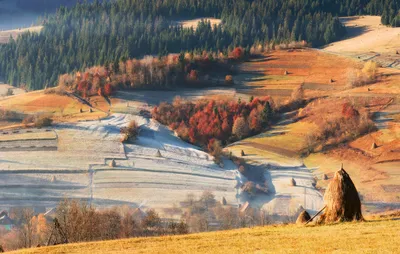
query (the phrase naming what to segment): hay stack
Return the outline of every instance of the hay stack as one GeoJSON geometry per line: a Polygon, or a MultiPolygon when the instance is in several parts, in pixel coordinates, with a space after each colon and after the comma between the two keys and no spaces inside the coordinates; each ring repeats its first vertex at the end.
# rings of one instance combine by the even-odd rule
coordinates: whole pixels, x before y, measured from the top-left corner
{"type": "Polygon", "coordinates": [[[57,182],[56,176],[52,176],[51,181],[53,183],[57,182]]]}
{"type": "Polygon", "coordinates": [[[396,50],[396,54],[399,55],[400,54],[398,50],[396,50]]]}
{"type": "Polygon", "coordinates": [[[323,174],[323,180],[328,180],[328,176],[325,174],[323,174]]]}
{"type": "Polygon", "coordinates": [[[109,164],[110,167],[115,167],[116,165],[115,159],[112,159],[112,160],[109,164]]]}
{"type": "Polygon", "coordinates": [[[83,113],[83,111],[81,107],[80,109],[80,113],[83,113]]]}
{"type": "Polygon", "coordinates": [[[225,198],[226,197],[222,197],[221,204],[225,206],[226,204],[227,206],[227,202],[225,198]]]}
{"type": "Polygon", "coordinates": [[[246,155],[245,154],[243,150],[241,150],[241,155],[242,157],[246,155]]]}
{"type": "Polygon", "coordinates": [[[290,183],[291,186],[296,186],[296,182],[294,178],[291,178],[290,183]]]}
{"type": "Polygon", "coordinates": [[[158,157],[162,157],[160,150],[157,150],[157,152],[155,156],[158,157]]]}
{"type": "Polygon", "coordinates": [[[304,224],[311,219],[311,217],[309,213],[305,210],[301,212],[298,217],[296,221],[296,224],[304,224]]]}
{"type": "Polygon", "coordinates": [[[324,222],[327,223],[344,221],[363,220],[361,209],[361,202],[356,188],[350,177],[347,173],[343,168],[336,172],[332,180],[329,184],[325,192],[324,199],[325,206],[326,206],[324,214],[321,215],[320,222],[324,222]]]}
{"type": "Polygon", "coordinates": [[[378,147],[374,141],[371,147],[371,149],[376,149],[378,147]]]}
{"type": "Polygon", "coordinates": [[[93,111],[92,107],[91,109],[90,107],[89,112],[92,113],[93,111]]]}
{"type": "Polygon", "coordinates": [[[335,80],[331,79],[330,78],[329,83],[334,83],[334,81],[335,80]]]}
{"type": "Polygon", "coordinates": [[[285,70],[284,75],[288,75],[289,74],[287,70],[285,70]]]}

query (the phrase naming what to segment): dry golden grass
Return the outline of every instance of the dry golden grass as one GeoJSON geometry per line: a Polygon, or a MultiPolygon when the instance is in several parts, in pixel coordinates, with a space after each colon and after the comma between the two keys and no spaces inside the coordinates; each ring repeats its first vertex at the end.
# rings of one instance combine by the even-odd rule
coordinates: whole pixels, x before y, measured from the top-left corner
{"type": "MultiPolygon", "coordinates": [[[[72,122],[86,120],[96,120],[107,116],[110,106],[105,100],[105,99],[99,96],[90,97],[90,102],[94,108],[92,113],[90,111],[89,106],[83,104],[77,100],[67,96],[63,96],[55,94],[45,94],[43,90],[21,94],[0,100],[0,108],[12,110],[25,113],[34,114],[39,113],[49,115],[57,122],[72,122]],[[82,114],[80,111],[82,108],[82,114]]],[[[116,100],[112,100],[113,103],[118,101],[116,100]]]]}
{"type": "Polygon", "coordinates": [[[400,239],[400,220],[386,220],[384,221],[373,221],[358,223],[348,223],[319,226],[298,226],[294,225],[280,226],[272,226],[207,233],[194,234],[190,235],[128,239],[124,240],[74,244],[42,248],[22,250],[14,253],[105,253],[229,253],[348,253],[400,253],[400,247],[398,243],[400,239]]]}
{"type": "Polygon", "coordinates": [[[10,36],[11,36],[15,39],[21,34],[28,31],[32,32],[36,32],[39,33],[43,27],[44,26],[33,26],[33,27],[18,29],[2,31],[0,31],[0,43],[8,43],[10,36]]]}
{"type": "Polygon", "coordinates": [[[222,22],[221,21],[220,19],[210,18],[198,18],[200,19],[186,20],[178,22],[181,25],[185,28],[191,28],[196,29],[198,25],[198,23],[202,20],[204,20],[210,22],[211,26],[218,25],[222,22]]]}

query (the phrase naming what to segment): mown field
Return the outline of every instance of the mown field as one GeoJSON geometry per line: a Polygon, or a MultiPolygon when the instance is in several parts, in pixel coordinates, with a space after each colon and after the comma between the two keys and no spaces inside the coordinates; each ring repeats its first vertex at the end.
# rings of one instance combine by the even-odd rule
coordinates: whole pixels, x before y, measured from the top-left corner
{"type": "Polygon", "coordinates": [[[82,253],[400,253],[400,247],[398,243],[400,239],[400,220],[387,220],[385,221],[371,221],[359,223],[348,223],[319,226],[299,226],[293,225],[260,227],[226,231],[178,236],[143,238],[87,243],[74,244],[23,250],[11,253],[82,253]]]}

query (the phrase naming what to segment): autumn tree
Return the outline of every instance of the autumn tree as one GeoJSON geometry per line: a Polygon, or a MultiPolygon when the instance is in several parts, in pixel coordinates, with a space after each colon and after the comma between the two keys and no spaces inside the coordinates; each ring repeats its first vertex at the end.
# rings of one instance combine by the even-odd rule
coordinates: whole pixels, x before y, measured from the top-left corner
{"type": "Polygon", "coordinates": [[[233,135],[234,135],[239,139],[241,139],[248,136],[249,134],[249,127],[247,122],[244,117],[238,117],[234,122],[234,124],[232,130],[233,135]]]}

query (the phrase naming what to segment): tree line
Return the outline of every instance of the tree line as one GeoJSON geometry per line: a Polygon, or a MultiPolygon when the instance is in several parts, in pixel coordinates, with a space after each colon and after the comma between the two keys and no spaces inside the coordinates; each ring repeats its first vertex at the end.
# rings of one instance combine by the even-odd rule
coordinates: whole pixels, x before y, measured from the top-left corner
{"type": "Polygon", "coordinates": [[[344,37],[346,30],[335,16],[369,13],[382,15],[383,24],[397,25],[397,12],[400,0],[350,0],[346,1],[330,0],[325,1],[315,0],[278,1],[272,0],[207,0],[203,1],[193,0],[151,0],[147,1],[135,0],[119,0],[101,3],[97,0],[92,3],[79,3],[72,8],[60,7],[55,14],[44,17],[43,21],[44,27],[40,34],[27,32],[16,40],[11,39],[8,44],[0,46],[0,74],[5,77],[7,82],[14,85],[23,85],[27,88],[33,90],[55,85],[59,75],[97,65],[105,65],[130,58],[137,58],[146,55],[165,55],[172,52],[191,51],[198,52],[205,51],[224,52],[240,45],[248,49],[255,44],[277,43],[304,40],[316,47],[344,37]],[[196,29],[183,27],[176,21],[197,17],[214,17],[223,19],[221,24],[212,26],[209,22],[202,21],[196,29]]]}

